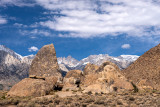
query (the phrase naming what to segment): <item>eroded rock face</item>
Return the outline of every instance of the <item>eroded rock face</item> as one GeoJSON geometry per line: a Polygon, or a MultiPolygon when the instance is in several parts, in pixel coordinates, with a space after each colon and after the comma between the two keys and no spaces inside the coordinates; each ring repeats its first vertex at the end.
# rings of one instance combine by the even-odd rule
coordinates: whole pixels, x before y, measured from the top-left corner
{"type": "Polygon", "coordinates": [[[63,81],[64,87],[63,85],[63,90],[77,90],[80,86],[79,87],[82,77],[83,79],[83,76],[82,71],[78,70],[72,70],[68,72],[64,78],[63,81]]]}
{"type": "Polygon", "coordinates": [[[133,81],[133,83],[137,85],[139,89],[148,89],[146,90],[150,89],[152,89],[150,90],[155,89],[159,90],[160,88],[160,44],[155,47],[151,49],[138,58],[137,60],[126,69],[121,72],[125,75],[125,77],[133,81]]]}
{"type": "Polygon", "coordinates": [[[39,51],[33,60],[29,71],[29,76],[34,77],[32,76],[42,77],[57,76],[61,77],[61,75],[57,61],[57,59],[55,49],[53,44],[49,45],[46,45],[39,50],[39,51]]]}
{"type": "Polygon", "coordinates": [[[133,90],[133,87],[131,83],[127,81],[127,80],[124,76],[119,73],[120,70],[119,69],[116,65],[110,62],[106,62],[102,64],[95,72],[95,74],[92,74],[86,75],[84,81],[82,83],[82,87],[84,90],[84,92],[88,92],[90,91],[99,93],[104,92],[102,93],[107,93],[115,91],[132,90],[133,90]]]}
{"type": "Polygon", "coordinates": [[[54,84],[53,82],[51,86],[51,84],[46,82],[47,81],[40,79],[36,79],[26,78],[24,79],[12,87],[11,89],[7,94],[7,96],[17,96],[21,97],[26,96],[42,96],[47,94],[51,91],[49,90],[52,90],[54,86],[54,84]]]}
{"type": "Polygon", "coordinates": [[[79,78],[83,75],[81,70],[73,70],[69,71],[66,75],[65,78],[71,78],[69,77],[79,78]]]}
{"type": "Polygon", "coordinates": [[[95,72],[99,67],[99,66],[92,64],[88,63],[85,67],[83,73],[84,75],[95,74],[95,72]]]}

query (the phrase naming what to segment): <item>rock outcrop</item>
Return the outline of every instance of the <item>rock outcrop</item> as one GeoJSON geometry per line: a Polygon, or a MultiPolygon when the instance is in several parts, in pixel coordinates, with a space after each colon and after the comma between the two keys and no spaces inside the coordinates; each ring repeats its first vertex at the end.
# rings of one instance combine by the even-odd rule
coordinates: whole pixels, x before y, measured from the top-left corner
{"type": "Polygon", "coordinates": [[[84,80],[81,85],[84,90],[84,92],[90,92],[88,91],[100,93],[102,92],[103,93],[107,93],[115,91],[132,90],[133,90],[133,87],[131,83],[129,82],[128,81],[124,76],[119,73],[120,71],[118,67],[114,64],[110,62],[106,62],[102,64],[95,72],[95,74],[92,74],[86,75],[84,80]]]}
{"type": "Polygon", "coordinates": [[[63,85],[63,90],[77,90],[78,89],[80,84],[83,77],[82,71],[78,70],[72,70],[68,72],[64,78],[63,81],[64,87],[63,85]]]}
{"type": "Polygon", "coordinates": [[[7,95],[10,96],[40,96],[48,94],[51,90],[55,90],[54,89],[57,85],[57,84],[61,82],[61,78],[62,76],[60,72],[59,73],[59,69],[57,61],[56,54],[53,44],[49,45],[47,45],[41,48],[40,50],[35,57],[31,65],[30,72],[29,70],[30,78],[28,78],[24,79],[12,87],[10,91],[9,91],[7,95]]]}
{"type": "Polygon", "coordinates": [[[95,74],[95,72],[99,67],[99,66],[92,64],[88,63],[85,67],[83,73],[84,75],[95,74]]]}
{"type": "Polygon", "coordinates": [[[29,72],[29,76],[32,77],[37,76],[35,77],[42,78],[43,78],[51,76],[56,76],[61,77],[61,75],[58,64],[56,54],[55,49],[53,44],[49,45],[46,45],[40,49],[38,53],[36,55],[32,62],[29,72]]]}
{"type": "Polygon", "coordinates": [[[127,77],[125,78],[127,78],[133,81],[133,83],[137,85],[139,87],[137,88],[144,89],[153,89],[160,90],[160,44],[155,47],[151,49],[138,58],[137,60],[126,69],[121,72],[127,77]]]}
{"type": "Polygon", "coordinates": [[[39,96],[43,96],[48,94],[54,87],[56,83],[56,81],[51,84],[46,82],[45,80],[39,79],[26,78],[24,79],[12,87],[11,89],[7,94],[7,96],[17,96],[21,97],[28,96],[36,96],[34,97],[39,96]]]}

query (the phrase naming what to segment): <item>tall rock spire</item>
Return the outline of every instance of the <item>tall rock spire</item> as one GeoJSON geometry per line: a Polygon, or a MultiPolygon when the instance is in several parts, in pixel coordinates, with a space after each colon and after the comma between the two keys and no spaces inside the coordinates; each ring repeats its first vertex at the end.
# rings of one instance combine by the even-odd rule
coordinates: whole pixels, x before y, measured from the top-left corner
{"type": "Polygon", "coordinates": [[[33,60],[29,71],[29,75],[30,77],[34,76],[39,77],[44,77],[57,76],[61,76],[61,75],[58,64],[56,54],[56,52],[53,44],[49,44],[51,45],[46,45],[39,50],[39,51],[33,60]]]}

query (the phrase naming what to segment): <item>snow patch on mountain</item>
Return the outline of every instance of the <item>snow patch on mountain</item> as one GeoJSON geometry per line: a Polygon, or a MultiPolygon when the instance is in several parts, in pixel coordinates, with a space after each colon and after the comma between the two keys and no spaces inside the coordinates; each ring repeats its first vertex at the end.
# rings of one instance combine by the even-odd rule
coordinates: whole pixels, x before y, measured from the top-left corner
{"type": "Polygon", "coordinates": [[[22,60],[23,57],[19,54],[4,46],[5,45],[0,45],[0,50],[3,51],[7,52],[9,54],[19,60],[22,60]]]}
{"type": "Polygon", "coordinates": [[[136,55],[121,55],[117,58],[130,61],[134,61],[138,59],[140,57],[136,55]]]}

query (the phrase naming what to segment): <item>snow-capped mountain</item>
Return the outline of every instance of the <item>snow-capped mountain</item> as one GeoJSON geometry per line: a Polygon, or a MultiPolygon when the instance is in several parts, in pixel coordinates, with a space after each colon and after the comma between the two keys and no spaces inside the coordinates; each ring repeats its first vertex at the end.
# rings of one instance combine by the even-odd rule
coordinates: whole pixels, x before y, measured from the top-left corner
{"type": "Polygon", "coordinates": [[[22,58],[34,59],[35,55],[31,54],[32,55],[25,56],[22,58]]]}
{"type": "Polygon", "coordinates": [[[28,77],[28,72],[30,65],[32,61],[33,60],[25,57],[23,57],[10,49],[2,45],[0,45],[0,90],[3,89],[7,90],[13,85],[18,82],[22,79],[28,77]]]}
{"type": "Polygon", "coordinates": [[[22,56],[18,54],[12,50],[8,48],[3,45],[0,45],[0,50],[3,51],[7,52],[7,53],[16,58],[20,60],[22,59],[22,56]]]}
{"type": "Polygon", "coordinates": [[[75,59],[71,56],[66,57],[68,58],[62,57],[57,58],[59,64],[63,64],[68,66],[69,67],[76,67],[77,65],[78,63],[79,65],[79,61],[75,59]]]}
{"type": "Polygon", "coordinates": [[[63,64],[63,69],[65,65],[65,71],[67,67],[68,70],[67,71],[75,69],[83,70],[87,63],[95,64],[96,65],[100,65],[104,62],[106,61],[110,61],[114,63],[119,66],[120,69],[123,69],[127,67],[137,59],[138,59],[139,56],[135,55],[122,55],[118,57],[114,57],[110,56],[107,54],[102,54],[98,55],[90,55],[90,56],[79,61],[75,59],[70,56],[66,58],[65,57],[61,58],[58,58],[58,63],[61,64],[60,69],[63,64]]]}
{"type": "Polygon", "coordinates": [[[131,62],[136,60],[140,57],[136,55],[121,55],[117,58],[123,60],[131,61],[131,62]]]}

